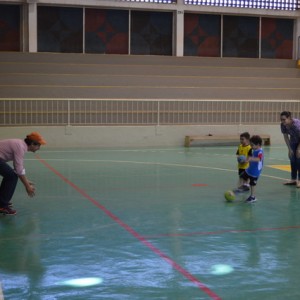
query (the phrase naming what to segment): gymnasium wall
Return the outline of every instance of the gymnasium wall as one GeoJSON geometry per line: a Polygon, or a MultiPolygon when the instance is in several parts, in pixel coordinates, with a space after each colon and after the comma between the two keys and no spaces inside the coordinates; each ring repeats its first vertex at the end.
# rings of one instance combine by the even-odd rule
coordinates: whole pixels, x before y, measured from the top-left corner
{"type": "Polygon", "coordinates": [[[234,125],[218,125],[170,126],[117,126],[89,127],[71,126],[49,127],[45,126],[35,127],[5,127],[1,128],[1,138],[23,138],[29,133],[37,130],[45,137],[47,144],[44,148],[67,147],[98,148],[121,147],[125,148],[144,147],[176,147],[184,145],[184,139],[185,135],[205,135],[209,134],[220,135],[227,135],[238,134],[247,130],[252,134],[270,134],[271,138],[271,142],[273,146],[280,145],[284,145],[283,137],[280,131],[279,122],[278,125],[267,125],[263,126],[259,125],[238,126],[234,125]]]}
{"type": "MultiPolygon", "coordinates": [[[[80,53],[119,54],[158,55],[173,55],[175,51],[174,31],[176,27],[173,12],[163,11],[144,11],[120,9],[102,9],[75,7],[37,6],[38,52],[80,53]]],[[[269,58],[292,59],[293,55],[294,19],[268,18],[211,14],[191,13],[184,13],[184,55],[191,56],[269,58]],[[259,30],[261,21],[261,40],[259,30]]],[[[21,51],[23,47],[22,41],[26,38],[25,31],[22,27],[24,13],[22,5],[12,5],[0,4],[0,23],[2,27],[0,33],[0,51],[21,51]]]]}

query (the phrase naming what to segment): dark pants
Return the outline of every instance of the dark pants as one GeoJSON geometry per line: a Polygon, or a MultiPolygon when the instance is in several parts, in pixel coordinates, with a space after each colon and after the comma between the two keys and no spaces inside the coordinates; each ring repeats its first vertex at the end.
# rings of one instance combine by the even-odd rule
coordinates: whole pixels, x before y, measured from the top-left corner
{"type": "Polygon", "coordinates": [[[7,206],[11,200],[15,191],[18,180],[18,176],[14,171],[11,166],[4,161],[0,159],[0,174],[3,178],[0,187],[0,207],[7,207],[7,206]]]}
{"type": "Polygon", "coordinates": [[[298,144],[290,144],[291,148],[293,151],[293,157],[290,157],[291,175],[291,179],[294,180],[300,180],[300,158],[297,158],[296,155],[296,150],[298,146],[298,144]]]}

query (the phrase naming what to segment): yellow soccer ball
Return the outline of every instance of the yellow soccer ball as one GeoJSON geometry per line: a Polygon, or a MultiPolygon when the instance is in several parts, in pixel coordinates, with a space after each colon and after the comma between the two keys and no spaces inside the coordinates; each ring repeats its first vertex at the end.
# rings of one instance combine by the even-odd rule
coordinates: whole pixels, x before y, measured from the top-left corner
{"type": "Polygon", "coordinates": [[[224,198],[225,196],[226,201],[231,202],[235,200],[235,195],[233,191],[231,190],[226,191],[224,194],[224,198]]]}

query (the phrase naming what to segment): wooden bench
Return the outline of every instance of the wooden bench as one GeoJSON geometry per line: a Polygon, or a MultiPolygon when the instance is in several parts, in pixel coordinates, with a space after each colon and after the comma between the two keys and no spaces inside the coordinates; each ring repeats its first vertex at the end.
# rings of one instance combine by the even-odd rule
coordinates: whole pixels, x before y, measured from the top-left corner
{"type": "MultiPolygon", "coordinates": [[[[238,144],[239,142],[240,136],[238,135],[208,135],[204,136],[185,136],[185,142],[184,146],[186,147],[190,147],[192,141],[197,141],[237,141],[238,144]]],[[[264,143],[264,145],[269,145],[271,144],[270,135],[264,134],[260,135],[264,143]]]]}

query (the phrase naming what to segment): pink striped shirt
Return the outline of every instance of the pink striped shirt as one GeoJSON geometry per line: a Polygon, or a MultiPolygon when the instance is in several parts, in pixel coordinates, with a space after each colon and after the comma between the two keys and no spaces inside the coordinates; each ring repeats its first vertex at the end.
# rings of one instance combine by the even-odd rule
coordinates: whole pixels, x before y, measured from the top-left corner
{"type": "Polygon", "coordinates": [[[18,139],[7,139],[5,140],[0,140],[0,159],[4,160],[6,162],[12,161],[13,163],[14,169],[17,175],[25,175],[25,171],[23,163],[24,163],[24,156],[27,151],[28,151],[28,147],[24,140],[18,139]]]}

